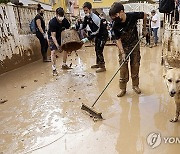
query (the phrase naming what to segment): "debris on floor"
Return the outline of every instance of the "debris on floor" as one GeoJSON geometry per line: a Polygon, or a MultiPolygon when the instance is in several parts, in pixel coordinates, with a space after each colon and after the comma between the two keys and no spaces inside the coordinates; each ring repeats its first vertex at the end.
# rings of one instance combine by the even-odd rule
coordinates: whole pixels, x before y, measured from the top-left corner
{"type": "Polygon", "coordinates": [[[0,99],[0,104],[3,104],[7,102],[9,100],[6,100],[0,99]]]}
{"type": "Polygon", "coordinates": [[[28,86],[22,85],[21,88],[22,89],[28,86]]]}

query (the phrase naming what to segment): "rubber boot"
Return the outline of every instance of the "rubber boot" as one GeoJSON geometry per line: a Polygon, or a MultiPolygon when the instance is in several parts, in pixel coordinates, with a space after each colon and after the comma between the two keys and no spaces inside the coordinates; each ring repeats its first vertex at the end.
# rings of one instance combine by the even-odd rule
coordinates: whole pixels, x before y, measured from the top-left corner
{"type": "Polygon", "coordinates": [[[133,90],[138,94],[141,94],[141,91],[139,87],[137,86],[133,86],[133,90]]]}
{"type": "Polygon", "coordinates": [[[120,89],[120,91],[118,95],[116,96],[119,97],[123,97],[126,93],[126,89],[120,89]]]}
{"type": "Polygon", "coordinates": [[[98,70],[97,68],[96,73],[105,72],[106,70],[105,65],[104,64],[100,64],[98,70]]]}
{"type": "Polygon", "coordinates": [[[94,64],[96,65],[92,65],[91,68],[99,68],[99,64],[94,64]]]}

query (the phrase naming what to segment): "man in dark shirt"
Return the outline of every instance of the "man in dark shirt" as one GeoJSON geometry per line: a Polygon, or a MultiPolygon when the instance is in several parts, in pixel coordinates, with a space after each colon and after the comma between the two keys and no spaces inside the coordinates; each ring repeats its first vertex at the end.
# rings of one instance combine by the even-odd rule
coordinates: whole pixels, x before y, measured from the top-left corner
{"type": "MultiPolygon", "coordinates": [[[[143,19],[143,35],[146,35],[146,14],[143,12],[131,12],[125,13],[124,11],[124,7],[121,3],[117,2],[115,2],[111,7],[110,11],[109,12],[110,17],[112,18],[114,22],[113,24],[113,28],[116,38],[116,43],[119,49],[119,61],[120,63],[125,60],[125,58],[137,43],[139,39],[138,37],[137,24],[138,19],[143,19]]],[[[138,94],[142,93],[139,87],[139,77],[140,57],[140,45],[138,45],[134,50],[130,56],[131,75],[132,81],[132,87],[134,91],[138,94]]],[[[127,62],[121,67],[120,72],[120,81],[119,79],[120,92],[117,97],[123,97],[126,93],[126,87],[128,80],[129,82],[129,77],[128,62],[127,62]]]]}
{"type": "MultiPolygon", "coordinates": [[[[49,25],[48,34],[50,50],[51,50],[51,57],[52,65],[53,75],[57,75],[56,65],[56,61],[55,52],[57,50],[61,51],[61,32],[66,29],[70,28],[70,24],[68,20],[64,17],[64,11],[62,7],[56,9],[56,17],[50,20],[49,25]]],[[[62,69],[71,69],[70,67],[66,65],[67,56],[67,52],[65,50],[63,53],[63,62],[62,69]]]]}
{"type": "Polygon", "coordinates": [[[40,4],[38,4],[38,6],[37,10],[38,14],[36,15],[34,19],[35,21],[36,31],[36,35],[40,42],[41,48],[41,53],[43,58],[43,62],[50,62],[52,61],[48,60],[47,56],[48,44],[47,40],[47,36],[45,32],[45,23],[43,15],[44,15],[44,11],[43,6],[42,8],[40,4]]]}
{"type": "Polygon", "coordinates": [[[85,2],[83,6],[83,8],[85,13],[85,17],[81,28],[80,26],[80,29],[83,29],[87,27],[88,24],[92,32],[87,38],[82,39],[82,42],[85,43],[90,40],[94,39],[95,37],[95,42],[96,60],[96,65],[91,66],[91,68],[99,68],[96,71],[97,73],[106,71],[104,58],[103,53],[104,47],[108,37],[108,33],[107,29],[106,24],[104,26],[104,23],[96,14],[92,13],[92,4],[89,2],[85,2]]]}

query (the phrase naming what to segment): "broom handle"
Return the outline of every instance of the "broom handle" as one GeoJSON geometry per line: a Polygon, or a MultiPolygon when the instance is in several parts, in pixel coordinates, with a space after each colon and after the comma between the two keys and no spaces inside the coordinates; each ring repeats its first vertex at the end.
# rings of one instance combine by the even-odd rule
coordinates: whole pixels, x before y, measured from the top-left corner
{"type": "Polygon", "coordinates": [[[142,38],[141,37],[135,46],[134,46],[130,53],[126,56],[125,60],[121,63],[118,69],[111,79],[105,87],[98,97],[95,101],[93,105],[91,106],[94,107],[94,106],[97,102],[104,92],[108,87],[117,74],[120,70],[123,65],[128,59],[134,50],[140,42],[141,41],[143,37],[142,38]]]}

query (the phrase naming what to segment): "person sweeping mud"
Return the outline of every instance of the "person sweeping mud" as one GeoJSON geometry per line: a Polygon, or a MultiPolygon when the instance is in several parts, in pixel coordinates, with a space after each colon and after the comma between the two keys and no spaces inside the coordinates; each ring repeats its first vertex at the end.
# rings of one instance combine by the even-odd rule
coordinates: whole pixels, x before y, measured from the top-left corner
{"type": "MultiPolygon", "coordinates": [[[[119,62],[121,63],[126,60],[124,59],[137,43],[139,41],[137,27],[137,23],[138,19],[143,19],[143,33],[144,37],[147,34],[146,29],[146,21],[147,15],[143,12],[131,12],[125,13],[124,11],[124,7],[121,3],[117,2],[115,2],[111,7],[109,12],[110,18],[114,21],[113,26],[113,30],[115,34],[116,38],[117,47],[119,48],[119,62]]],[[[132,86],[133,90],[138,94],[142,93],[139,87],[139,76],[140,58],[141,60],[140,51],[140,45],[138,45],[134,50],[130,56],[130,64],[131,70],[132,86]]],[[[116,96],[120,97],[124,96],[126,93],[126,89],[127,83],[129,80],[129,76],[128,61],[121,67],[120,72],[120,81],[119,79],[120,93],[116,96]]]]}
{"type": "MultiPolygon", "coordinates": [[[[70,28],[70,24],[68,20],[64,17],[64,13],[65,15],[63,8],[60,7],[56,9],[56,17],[55,17],[49,21],[48,37],[49,41],[49,45],[51,52],[51,57],[52,65],[53,75],[58,75],[56,68],[56,60],[55,51],[58,50],[61,52],[62,52],[61,45],[61,32],[66,29],[70,28]]],[[[63,53],[63,62],[62,69],[70,69],[72,68],[67,65],[66,64],[67,57],[67,53],[65,50],[63,53]]]]}
{"type": "Polygon", "coordinates": [[[85,17],[81,28],[80,26],[80,29],[85,29],[88,24],[92,32],[90,36],[81,40],[83,43],[87,43],[86,42],[95,38],[95,42],[96,60],[96,64],[90,67],[93,68],[99,68],[96,71],[96,73],[102,72],[106,71],[104,58],[103,53],[104,47],[108,37],[107,24],[108,23],[104,20],[106,19],[102,20],[96,15],[97,14],[92,13],[92,4],[89,2],[85,2],[83,6],[83,9],[85,13],[85,17]]]}

